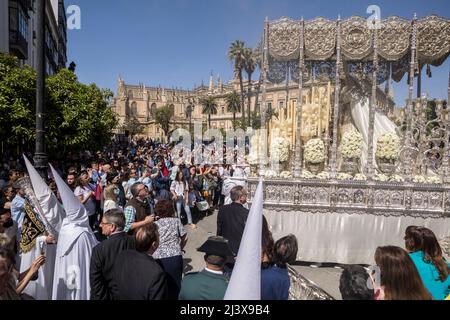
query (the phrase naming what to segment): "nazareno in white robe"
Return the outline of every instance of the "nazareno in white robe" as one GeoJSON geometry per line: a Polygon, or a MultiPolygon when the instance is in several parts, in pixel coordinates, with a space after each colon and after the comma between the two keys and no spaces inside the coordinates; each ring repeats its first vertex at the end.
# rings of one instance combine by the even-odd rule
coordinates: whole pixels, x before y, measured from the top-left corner
{"type": "Polygon", "coordinates": [[[93,247],[98,244],[94,234],[90,231],[82,230],[79,228],[71,228],[71,230],[61,230],[60,236],[57,248],[53,284],[53,300],[89,300],[90,296],[89,270],[90,266],[90,261],[93,247]],[[61,245],[63,243],[66,245],[61,245]]]}
{"type": "Polygon", "coordinates": [[[89,300],[90,294],[89,273],[92,250],[98,243],[89,225],[88,218],[88,214],[85,208],[59,175],[54,168],[50,165],[56,183],[61,197],[66,214],[62,224],[57,245],[52,296],[53,300],[89,300]]]}
{"type": "MultiPolygon", "coordinates": [[[[46,259],[45,264],[38,270],[38,280],[29,282],[23,292],[33,297],[37,300],[52,300],[53,282],[57,244],[46,244],[46,236],[41,236],[36,239],[35,247],[30,252],[22,253],[22,260],[20,266],[20,272],[24,272],[30,267],[33,262],[41,253],[41,246],[46,259]]],[[[56,240],[58,240],[62,222],[65,216],[65,212],[59,203],[56,197],[48,186],[44,181],[25,155],[24,159],[33,189],[35,198],[40,208],[37,208],[41,215],[40,219],[45,219],[45,225],[47,233],[52,234],[56,240]]]]}

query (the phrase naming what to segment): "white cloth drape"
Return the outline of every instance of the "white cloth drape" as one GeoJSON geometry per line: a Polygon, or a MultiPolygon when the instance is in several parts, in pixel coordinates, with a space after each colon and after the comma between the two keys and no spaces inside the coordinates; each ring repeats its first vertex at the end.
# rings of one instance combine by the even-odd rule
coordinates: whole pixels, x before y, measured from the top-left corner
{"type": "Polygon", "coordinates": [[[348,264],[374,264],[373,256],[378,246],[394,245],[404,248],[404,234],[407,226],[411,225],[424,226],[432,230],[438,239],[450,236],[450,218],[419,218],[408,216],[384,216],[372,214],[313,213],[312,212],[278,211],[265,209],[264,213],[267,219],[275,240],[291,233],[297,237],[299,247],[297,261],[330,262],[348,264]]]}
{"type": "MultiPolygon", "coordinates": [[[[368,138],[369,124],[369,99],[367,98],[362,102],[353,100],[350,104],[352,118],[355,125],[358,130],[362,135],[364,140],[363,146],[363,150],[361,160],[361,164],[363,168],[365,168],[367,161],[368,138]]],[[[385,133],[396,132],[396,125],[385,115],[379,112],[375,112],[374,123],[374,156],[375,152],[378,138],[385,133]]],[[[376,168],[376,163],[374,158],[374,164],[376,168]]]]}
{"type": "Polygon", "coordinates": [[[26,288],[24,290],[25,293],[33,297],[37,300],[52,300],[52,295],[53,281],[56,252],[56,245],[46,245],[46,236],[41,236],[36,239],[36,245],[28,252],[22,254],[20,269],[21,273],[30,268],[33,262],[41,253],[40,247],[43,246],[46,259],[45,264],[38,270],[38,279],[35,281],[30,281],[26,288]]]}
{"type": "MultiPolygon", "coordinates": [[[[90,296],[90,287],[89,276],[90,260],[93,247],[98,244],[98,243],[92,232],[82,232],[74,242],[67,252],[61,252],[61,247],[58,246],[55,264],[53,288],[53,300],[89,300],[90,296]]],[[[61,237],[64,235],[61,232],[61,237]]]]}

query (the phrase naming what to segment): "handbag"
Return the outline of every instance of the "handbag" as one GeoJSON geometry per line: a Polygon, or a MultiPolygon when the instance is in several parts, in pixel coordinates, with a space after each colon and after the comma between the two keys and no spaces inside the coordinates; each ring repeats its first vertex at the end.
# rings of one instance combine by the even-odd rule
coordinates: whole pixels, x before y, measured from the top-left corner
{"type": "Polygon", "coordinates": [[[197,202],[197,209],[200,211],[205,211],[209,209],[209,205],[207,201],[199,201],[201,202],[197,202]]]}

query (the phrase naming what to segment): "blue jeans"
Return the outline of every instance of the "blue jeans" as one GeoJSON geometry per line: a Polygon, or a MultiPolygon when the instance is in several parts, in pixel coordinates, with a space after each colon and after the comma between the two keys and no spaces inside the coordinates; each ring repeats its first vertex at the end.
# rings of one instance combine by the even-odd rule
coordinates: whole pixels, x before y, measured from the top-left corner
{"type": "Polygon", "coordinates": [[[177,218],[181,218],[181,208],[183,204],[184,208],[184,209],[186,213],[188,221],[188,224],[192,224],[192,217],[191,213],[190,208],[187,204],[184,199],[177,199],[175,203],[176,205],[177,218]]]}

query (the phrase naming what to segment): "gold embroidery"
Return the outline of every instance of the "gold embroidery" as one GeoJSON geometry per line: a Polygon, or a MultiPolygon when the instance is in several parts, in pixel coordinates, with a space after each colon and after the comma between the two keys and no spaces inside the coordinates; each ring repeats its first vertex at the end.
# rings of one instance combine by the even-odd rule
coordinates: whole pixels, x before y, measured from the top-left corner
{"type": "Polygon", "coordinates": [[[45,227],[44,226],[37,216],[37,215],[27,200],[25,203],[25,214],[22,226],[20,242],[20,248],[21,252],[26,253],[30,251],[34,247],[37,237],[42,235],[46,235],[45,227]]]}

